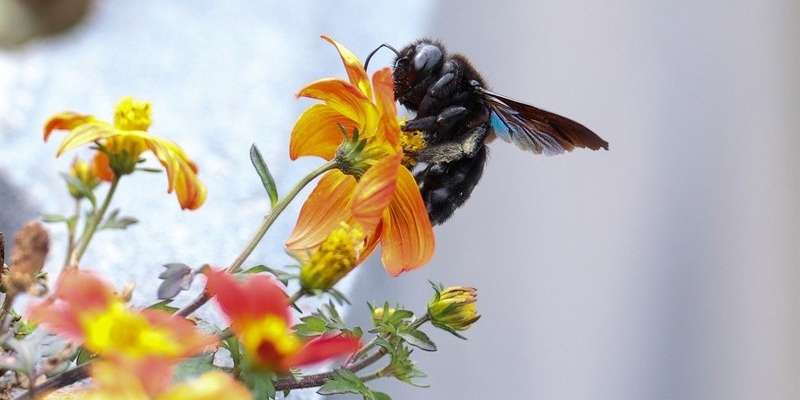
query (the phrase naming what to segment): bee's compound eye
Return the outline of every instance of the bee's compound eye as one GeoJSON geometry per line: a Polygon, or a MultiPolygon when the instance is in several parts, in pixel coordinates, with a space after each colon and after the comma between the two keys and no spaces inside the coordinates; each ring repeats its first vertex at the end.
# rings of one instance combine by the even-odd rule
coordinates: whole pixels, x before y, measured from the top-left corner
{"type": "Polygon", "coordinates": [[[435,68],[435,66],[441,64],[443,57],[443,52],[441,48],[432,44],[421,44],[417,49],[417,53],[414,57],[413,64],[415,71],[427,70],[431,70],[435,68]]]}

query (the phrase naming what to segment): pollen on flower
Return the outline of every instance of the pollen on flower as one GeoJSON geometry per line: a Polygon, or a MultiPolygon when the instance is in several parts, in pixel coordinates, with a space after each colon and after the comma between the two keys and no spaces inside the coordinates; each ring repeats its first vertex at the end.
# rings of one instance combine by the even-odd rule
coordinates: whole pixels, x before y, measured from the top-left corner
{"type": "MultiPolygon", "coordinates": [[[[418,152],[426,147],[426,142],[422,135],[422,132],[418,131],[407,132],[405,131],[401,131],[400,138],[400,144],[404,153],[404,154],[401,164],[409,168],[413,168],[417,163],[417,161],[410,153],[418,152]]],[[[407,118],[403,118],[400,122],[401,126],[407,122],[407,118]]]]}
{"type": "Polygon", "coordinates": [[[149,102],[136,100],[131,97],[123,97],[116,107],[114,119],[114,126],[116,129],[133,131],[133,130],[146,131],[151,123],[151,115],[150,117],[151,108],[149,102]]]}
{"type": "Polygon", "coordinates": [[[308,290],[328,290],[356,266],[358,257],[363,248],[363,241],[365,234],[359,225],[350,226],[342,221],[339,227],[329,234],[316,251],[312,253],[310,260],[302,266],[300,276],[301,285],[308,290]]]}

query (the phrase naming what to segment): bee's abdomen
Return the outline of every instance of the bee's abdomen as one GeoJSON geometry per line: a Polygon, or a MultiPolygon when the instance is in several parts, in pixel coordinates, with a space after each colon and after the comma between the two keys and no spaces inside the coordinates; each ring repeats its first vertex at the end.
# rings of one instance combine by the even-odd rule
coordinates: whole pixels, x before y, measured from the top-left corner
{"type": "Polygon", "coordinates": [[[434,163],[429,165],[424,169],[415,174],[423,200],[426,206],[432,225],[438,225],[446,221],[469,197],[482,175],[487,155],[487,149],[483,146],[474,156],[465,158],[448,163],[434,163]]]}

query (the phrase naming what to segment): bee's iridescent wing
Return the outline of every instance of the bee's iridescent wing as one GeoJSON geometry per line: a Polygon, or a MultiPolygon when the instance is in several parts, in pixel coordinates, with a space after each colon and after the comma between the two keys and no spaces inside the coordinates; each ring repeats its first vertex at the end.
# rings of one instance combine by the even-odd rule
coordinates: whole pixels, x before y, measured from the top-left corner
{"type": "Polygon", "coordinates": [[[506,141],[513,143],[521,149],[539,154],[554,155],[570,151],[577,147],[595,150],[602,149],[608,149],[608,143],[582,124],[567,118],[514,100],[479,87],[475,88],[481,93],[490,113],[489,117],[492,130],[497,136],[506,141]]]}

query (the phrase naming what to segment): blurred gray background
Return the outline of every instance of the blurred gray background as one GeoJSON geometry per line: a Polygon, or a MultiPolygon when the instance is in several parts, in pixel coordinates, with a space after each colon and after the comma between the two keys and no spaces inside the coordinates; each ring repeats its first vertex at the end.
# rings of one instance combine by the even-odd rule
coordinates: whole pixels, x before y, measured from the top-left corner
{"type": "MultiPolygon", "coordinates": [[[[400,399],[656,398],[783,399],[800,398],[800,187],[800,7],[796,1],[651,1],[449,2],[396,4],[303,2],[212,1],[139,3],[112,0],[94,4],[79,25],[63,34],[4,48],[0,54],[0,169],[3,231],[10,232],[26,217],[69,209],[55,170],[66,168],[72,156],[53,159],[57,142],[41,145],[41,123],[52,113],[68,108],[110,118],[117,98],[128,93],[154,102],[153,132],[177,140],[198,163],[210,193],[208,203],[198,213],[179,212],[174,196],[166,197],[164,177],[146,176],[126,183],[144,197],[119,201],[123,210],[144,220],[129,233],[104,233],[86,262],[123,282],[139,279],[139,302],[152,298],[152,278],[161,263],[178,260],[193,264],[230,262],[265,210],[266,201],[246,154],[250,144],[259,144],[284,191],[318,161],[288,162],[285,148],[293,121],[309,103],[293,100],[293,92],[312,79],[344,73],[333,50],[317,36],[331,34],[362,57],[382,42],[399,47],[421,36],[441,37],[451,50],[466,53],[496,91],[578,120],[610,142],[610,152],[577,151],[558,157],[535,157],[502,142],[493,143],[484,178],[469,202],[437,230],[437,254],[429,266],[393,279],[374,260],[343,284],[355,305],[351,320],[364,323],[364,302],[399,302],[420,311],[430,295],[428,280],[479,287],[481,319],[463,342],[443,332],[431,333],[440,350],[432,354],[416,351],[427,390],[383,379],[371,385],[400,399]]],[[[287,215],[251,260],[255,263],[281,257],[281,245],[295,218],[287,215]]],[[[381,52],[374,65],[390,63],[391,53],[381,52]]]]}

